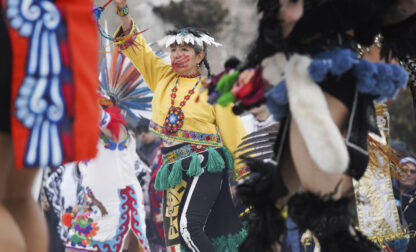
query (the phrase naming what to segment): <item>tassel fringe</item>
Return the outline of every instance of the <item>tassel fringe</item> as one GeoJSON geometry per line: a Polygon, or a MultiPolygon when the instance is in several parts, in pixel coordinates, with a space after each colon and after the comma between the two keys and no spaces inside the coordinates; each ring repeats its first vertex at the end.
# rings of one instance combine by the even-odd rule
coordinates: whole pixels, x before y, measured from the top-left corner
{"type": "Polygon", "coordinates": [[[155,185],[154,186],[156,190],[165,190],[169,188],[168,184],[169,176],[169,164],[163,164],[157,174],[155,181],[155,185]]]}
{"type": "Polygon", "coordinates": [[[225,164],[224,160],[217,150],[210,148],[208,150],[208,156],[207,171],[211,173],[218,173],[222,171],[225,167],[225,164]]]}
{"type": "Polygon", "coordinates": [[[234,159],[231,153],[226,147],[222,146],[221,148],[225,156],[228,167],[229,170],[232,171],[234,167],[234,159]]]}
{"type": "MultiPolygon", "coordinates": [[[[222,146],[221,149],[224,154],[225,160],[218,151],[218,149],[210,148],[207,150],[208,154],[207,163],[205,167],[201,167],[201,162],[196,153],[192,153],[190,164],[185,174],[190,177],[198,176],[202,174],[204,168],[211,173],[217,173],[222,172],[226,166],[232,171],[234,162],[232,155],[228,149],[222,146]]],[[[183,177],[182,173],[186,170],[182,164],[182,160],[176,160],[170,170],[170,164],[166,164],[162,165],[156,176],[155,182],[154,186],[156,190],[166,190],[171,187],[181,184],[183,177]]]]}
{"type": "Polygon", "coordinates": [[[202,174],[203,171],[201,165],[200,161],[196,153],[193,153],[192,156],[191,162],[187,172],[187,175],[190,177],[197,176],[201,174],[202,174]]]}
{"type": "Polygon", "coordinates": [[[182,182],[182,162],[183,161],[179,160],[175,162],[173,166],[170,174],[168,179],[169,187],[174,187],[182,182]]]}

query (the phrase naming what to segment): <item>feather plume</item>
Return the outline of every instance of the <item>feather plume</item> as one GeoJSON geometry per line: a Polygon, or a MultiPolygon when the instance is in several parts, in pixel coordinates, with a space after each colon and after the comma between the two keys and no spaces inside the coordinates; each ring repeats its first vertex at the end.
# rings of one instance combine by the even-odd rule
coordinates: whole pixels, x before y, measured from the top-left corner
{"type": "Polygon", "coordinates": [[[196,29],[190,28],[183,28],[185,29],[181,29],[173,31],[168,32],[166,36],[157,42],[160,46],[164,46],[167,48],[173,44],[179,44],[179,45],[183,43],[201,46],[201,48],[204,44],[208,45],[221,46],[221,44],[216,42],[214,38],[203,32],[197,31],[196,29]]]}
{"type": "Polygon", "coordinates": [[[174,44],[175,40],[176,40],[176,36],[174,36],[170,35],[166,40],[166,45],[165,45],[167,49],[170,45],[174,44]]]}
{"type": "Polygon", "coordinates": [[[183,34],[178,34],[176,37],[176,44],[181,45],[183,43],[184,39],[184,38],[183,34]]]}
{"type": "Polygon", "coordinates": [[[191,44],[189,43],[194,44],[193,36],[189,34],[184,37],[184,42],[187,44],[191,44]]]}
{"type": "Polygon", "coordinates": [[[129,60],[120,52],[118,48],[115,48],[113,53],[105,55],[104,59],[101,65],[99,78],[101,83],[100,88],[100,92],[105,96],[111,98],[111,99],[115,106],[119,107],[123,116],[131,117],[137,124],[141,119],[145,118],[149,119],[151,112],[151,103],[153,95],[150,89],[146,85],[140,73],[129,60]]]}
{"type": "Polygon", "coordinates": [[[273,148],[279,129],[279,123],[275,123],[267,127],[251,133],[242,138],[242,143],[238,147],[234,154],[241,153],[237,158],[242,160],[239,162],[243,162],[247,158],[260,161],[266,159],[271,159],[274,155],[273,148]]]}

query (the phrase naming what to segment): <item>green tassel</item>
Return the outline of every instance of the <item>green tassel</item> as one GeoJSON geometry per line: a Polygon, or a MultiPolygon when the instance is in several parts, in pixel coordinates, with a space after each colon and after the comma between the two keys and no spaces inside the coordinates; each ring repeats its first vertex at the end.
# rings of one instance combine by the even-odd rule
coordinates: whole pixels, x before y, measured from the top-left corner
{"type": "Polygon", "coordinates": [[[197,154],[193,152],[192,157],[187,173],[187,175],[190,177],[197,176],[201,174],[202,174],[203,171],[201,166],[200,159],[199,159],[197,154]]]}
{"type": "Polygon", "coordinates": [[[234,159],[230,151],[224,146],[221,147],[221,148],[224,154],[225,155],[229,170],[231,170],[232,171],[234,167],[234,159]]]}
{"type": "Polygon", "coordinates": [[[155,182],[154,186],[156,190],[164,190],[168,189],[169,185],[168,186],[169,170],[169,164],[163,164],[159,170],[156,176],[155,182]]]}
{"type": "Polygon", "coordinates": [[[163,165],[162,165],[157,173],[155,180],[154,185],[155,190],[161,190],[160,187],[161,187],[160,184],[160,178],[161,172],[160,172],[163,167],[163,165]]]}
{"type": "Polygon", "coordinates": [[[182,182],[182,162],[183,161],[179,160],[175,162],[173,166],[170,174],[168,179],[169,185],[169,187],[174,187],[182,182]]]}
{"type": "Polygon", "coordinates": [[[219,155],[218,151],[212,148],[208,148],[208,154],[207,171],[212,173],[216,173],[220,172],[225,168],[225,164],[224,160],[220,154],[219,155]]]}

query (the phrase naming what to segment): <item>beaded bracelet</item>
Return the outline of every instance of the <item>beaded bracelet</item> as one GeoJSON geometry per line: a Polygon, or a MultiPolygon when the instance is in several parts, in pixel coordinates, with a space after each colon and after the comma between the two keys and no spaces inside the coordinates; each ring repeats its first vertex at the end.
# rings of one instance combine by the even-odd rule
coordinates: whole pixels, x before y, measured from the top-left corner
{"type": "Polygon", "coordinates": [[[123,17],[129,14],[129,9],[127,5],[125,5],[121,10],[117,8],[116,9],[116,14],[121,17],[123,17]]]}

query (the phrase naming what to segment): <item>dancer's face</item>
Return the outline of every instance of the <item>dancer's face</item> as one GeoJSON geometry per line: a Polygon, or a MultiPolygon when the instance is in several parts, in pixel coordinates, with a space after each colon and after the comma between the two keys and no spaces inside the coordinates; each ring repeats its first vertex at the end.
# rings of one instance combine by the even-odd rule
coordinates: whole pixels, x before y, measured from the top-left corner
{"type": "Polygon", "coordinates": [[[191,46],[184,43],[180,45],[175,44],[170,47],[170,57],[172,66],[175,72],[179,75],[192,75],[198,72],[198,66],[201,62],[205,56],[205,52],[201,51],[200,53],[196,54],[195,49],[191,46]]]}
{"type": "Polygon", "coordinates": [[[303,6],[304,0],[280,0],[280,8],[278,14],[277,12],[277,17],[281,22],[282,29],[282,33],[283,37],[287,37],[291,33],[295,26],[298,20],[302,17],[303,13],[303,6]]]}

